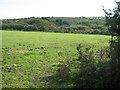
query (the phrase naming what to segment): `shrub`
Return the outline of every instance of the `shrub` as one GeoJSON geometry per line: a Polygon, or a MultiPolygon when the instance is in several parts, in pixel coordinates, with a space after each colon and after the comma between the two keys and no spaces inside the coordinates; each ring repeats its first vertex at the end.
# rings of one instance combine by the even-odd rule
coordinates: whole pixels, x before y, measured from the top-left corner
{"type": "Polygon", "coordinates": [[[57,73],[56,71],[57,76],[63,79],[66,79],[70,77],[71,69],[70,70],[71,65],[70,61],[71,62],[69,59],[65,59],[67,60],[61,62],[57,65],[58,69],[57,67],[57,73]]]}
{"type": "Polygon", "coordinates": [[[105,87],[102,83],[103,83],[107,86],[106,87],[109,86],[108,82],[106,85],[104,82],[108,81],[108,77],[107,77],[109,74],[109,67],[107,63],[108,63],[109,55],[109,51],[106,47],[104,50],[100,50],[99,52],[95,53],[92,49],[91,47],[84,48],[82,45],[79,45],[77,48],[79,54],[78,59],[75,59],[80,62],[79,68],[79,72],[76,74],[75,79],[75,83],[74,83],[76,87],[81,88],[92,88],[105,87]]]}

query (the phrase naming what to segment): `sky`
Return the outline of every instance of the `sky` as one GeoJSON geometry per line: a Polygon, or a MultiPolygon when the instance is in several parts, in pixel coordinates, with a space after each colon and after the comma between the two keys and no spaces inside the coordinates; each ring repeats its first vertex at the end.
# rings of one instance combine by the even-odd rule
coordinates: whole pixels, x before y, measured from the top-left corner
{"type": "Polygon", "coordinates": [[[80,17],[82,16],[87,17],[91,17],[95,16],[96,17],[100,16],[104,16],[104,14],[102,6],[104,6],[106,8],[113,9],[115,6],[116,5],[114,1],[116,0],[0,0],[0,19],[10,19],[19,18],[36,17],[67,17],[80,17]]]}

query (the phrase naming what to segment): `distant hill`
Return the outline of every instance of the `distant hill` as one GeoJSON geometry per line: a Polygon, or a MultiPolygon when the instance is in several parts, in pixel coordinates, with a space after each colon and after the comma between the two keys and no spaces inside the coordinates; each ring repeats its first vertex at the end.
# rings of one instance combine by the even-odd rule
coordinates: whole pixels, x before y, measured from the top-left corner
{"type": "Polygon", "coordinates": [[[39,17],[41,18],[35,17],[31,17],[29,18],[13,19],[5,19],[3,20],[2,29],[5,30],[12,30],[29,31],[37,31],[48,32],[52,32],[69,33],[77,33],[94,34],[108,34],[108,35],[110,34],[108,30],[108,27],[106,25],[105,18],[103,17],[39,17]]]}

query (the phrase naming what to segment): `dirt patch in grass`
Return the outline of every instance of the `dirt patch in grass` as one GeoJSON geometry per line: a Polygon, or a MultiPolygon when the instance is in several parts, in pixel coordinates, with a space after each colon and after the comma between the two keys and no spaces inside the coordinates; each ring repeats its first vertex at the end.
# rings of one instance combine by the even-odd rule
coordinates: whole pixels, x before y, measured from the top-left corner
{"type": "Polygon", "coordinates": [[[27,51],[19,50],[21,51],[10,51],[7,53],[25,53],[29,51],[27,51]]]}

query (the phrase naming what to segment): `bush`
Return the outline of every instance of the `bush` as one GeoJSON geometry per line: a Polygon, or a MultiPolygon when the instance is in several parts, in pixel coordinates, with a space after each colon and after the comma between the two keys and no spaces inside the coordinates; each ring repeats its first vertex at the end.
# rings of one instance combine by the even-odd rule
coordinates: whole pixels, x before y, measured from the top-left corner
{"type": "Polygon", "coordinates": [[[65,59],[67,60],[61,62],[57,65],[58,69],[57,67],[57,72],[56,73],[59,78],[66,79],[70,78],[71,72],[71,61],[69,59],[65,59]]]}
{"type": "Polygon", "coordinates": [[[81,88],[94,88],[105,87],[109,87],[109,86],[108,82],[106,85],[104,82],[108,81],[107,82],[109,81],[107,76],[109,76],[109,67],[107,63],[108,63],[109,55],[109,50],[107,48],[103,50],[101,50],[96,53],[93,51],[91,47],[84,48],[82,45],[79,45],[77,48],[79,54],[78,59],[75,59],[80,62],[79,68],[79,72],[76,74],[75,79],[75,83],[74,83],[76,87],[81,88]],[[104,85],[102,84],[104,83],[104,85]]]}

